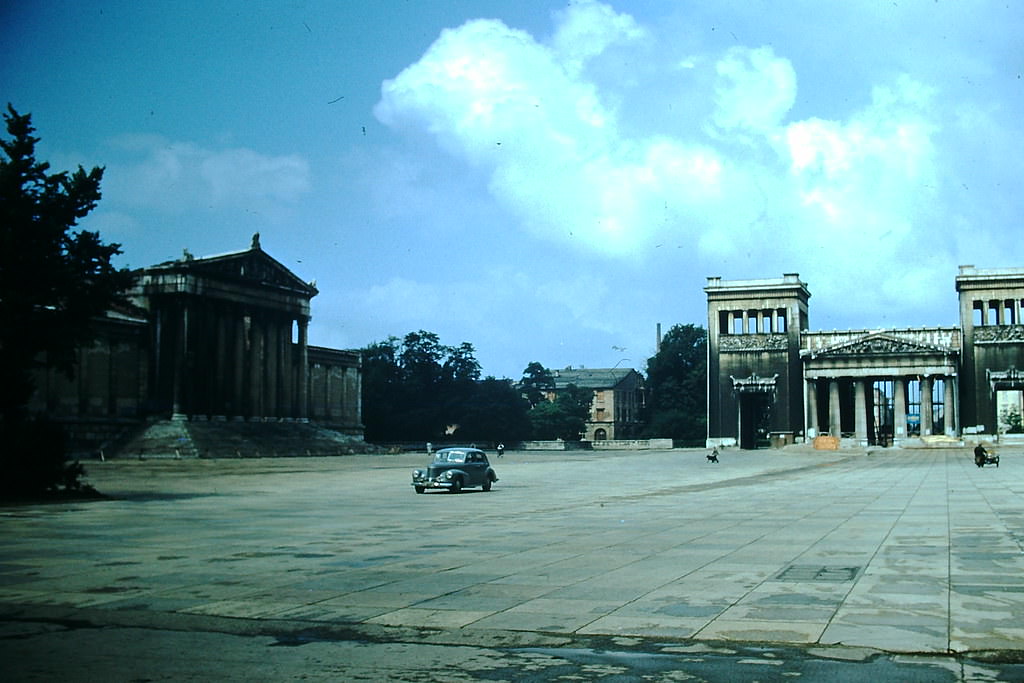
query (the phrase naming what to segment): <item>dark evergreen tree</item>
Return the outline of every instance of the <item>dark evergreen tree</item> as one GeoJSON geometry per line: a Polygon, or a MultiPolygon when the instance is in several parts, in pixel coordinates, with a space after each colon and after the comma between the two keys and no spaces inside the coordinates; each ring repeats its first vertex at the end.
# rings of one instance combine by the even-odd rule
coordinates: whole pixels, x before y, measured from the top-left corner
{"type": "Polygon", "coordinates": [[[77,349],[95,339],[95,319],[119,301],[132,281],[128,270],[116,268],[111,260],[121,252],[119,244],[104,244],[96,232],[72,230],[98,203],[103,169],[98,167],[87,172],[80,166],[75,172],[48,173],[50,164],[35,160],[35,147],[38,142],[30,115],[21,115],[9,104],[4,117],[9,138],[0,140],[0,286],[0,440],[3,444],[4,490],[13,493],[55,488],[64,476],[62,440],[47,438],[45,450],[33,435],[54,429],[28,423],[27,406],[33,392],[33,370],[46,364],[72,376],[77,349]]]}

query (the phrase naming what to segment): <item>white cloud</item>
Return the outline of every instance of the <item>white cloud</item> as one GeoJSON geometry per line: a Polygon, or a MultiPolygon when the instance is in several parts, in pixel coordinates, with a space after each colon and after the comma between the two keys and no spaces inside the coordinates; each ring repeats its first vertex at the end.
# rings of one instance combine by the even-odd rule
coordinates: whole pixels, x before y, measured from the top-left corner
{"type": "Polygon", "coordinates": [[[654,247],[666,242],[686,249],[690,262],[720,273],[724,264],[739,274],[778,268],[842,280],[875,278],[880,296],[887,297],[906,286],[906,279],[892,274],[904,256],[928,240],[936,190],[936,138],[941,130],[934,89],[904,75],[876,83],[870,100],[850,106],[845,116],[792,118],[799,77],[791,61],[770,47],[731,47],[724,52],[667,57],[663,77],[701,84],[714,107],[704,122],[657,134],[622,125],[618,106],[629,106],[629,98],[606,81],[588,80],[586,65],[610,46],[646,48],[651,35],[630,18],[598,3],[573,4],[557,17],[556,34],[547,44],[497,21],[477,20],[444,32],[421,59],[384,84],[376,115],[388,126],[427,131],[445,151],[489,175],[491,194],[520,220],[522,227],[552,243],[641,262],[654,247]]]}
{"type": "Polygon", "coordinates": [[[582,71],[587,61],[600,54],[610,46],[617,43],[644,39],[648,37],[647,31],[640,27],[630,15],[616,13],[610,6],[592,0],[585,0],[573,4],[569,9],[555,13],[556,31],[552,40],[552,47],[561,62],[570,74],[577,75],[582,71]]]}
{"type": "Polygon", "coordinates": [[[114,144],[130,158],[123,163],[109,166],[105,177],[104,193],[109,200],[121,206],[151,207],[171,212],[180,212],[199,207],[225,207],[262,211],[272,211],[295,202],[311,190],[311,177],[308,162],[296,155],[269,156],[247,148],[208,149],[191,142],[172,141],[156,136],[135,135],[120,137],[114,144]]]}
{"type": "Polygon", "coordinates": [[[714,123],[723,130],[746,129],[764,135],[772,135],[794,103],[796,96],[796,74],[788,59],[776,57],[771,47],[762,47],[755,49],[737,47],[732,49],[717,63],[716,71],[719,78],[714,95],[717,109],[713,116],[714,123]]]}

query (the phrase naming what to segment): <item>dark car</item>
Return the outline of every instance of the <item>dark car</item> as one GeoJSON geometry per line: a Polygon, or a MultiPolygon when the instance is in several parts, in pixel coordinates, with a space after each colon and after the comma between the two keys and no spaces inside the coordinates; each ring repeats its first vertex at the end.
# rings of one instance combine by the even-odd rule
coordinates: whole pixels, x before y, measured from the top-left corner
{"type": "Polygon", "coordinates": [[[445,489],[453,493],[458,493],[464,488],[481,487],[483,491],[489,491],[498,478],[490,465],[486,454],[481,450],[474,448],[453,447],[437,450],[431,464],[425,469],[414,469],[412,485],[418,495],[429,489],[445,489]]]}

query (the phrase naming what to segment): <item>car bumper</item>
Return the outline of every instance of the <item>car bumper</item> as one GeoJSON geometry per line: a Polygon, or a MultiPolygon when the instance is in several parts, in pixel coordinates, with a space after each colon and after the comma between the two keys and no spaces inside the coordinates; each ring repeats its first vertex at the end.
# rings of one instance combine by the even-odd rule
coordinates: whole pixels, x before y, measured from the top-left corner
{"type": "Polygon", "coordinates": [[[452,487],[452,481],[417,481],[413,480],[412,486],[426,488],[442,488],[447,489],[452,487]]]}

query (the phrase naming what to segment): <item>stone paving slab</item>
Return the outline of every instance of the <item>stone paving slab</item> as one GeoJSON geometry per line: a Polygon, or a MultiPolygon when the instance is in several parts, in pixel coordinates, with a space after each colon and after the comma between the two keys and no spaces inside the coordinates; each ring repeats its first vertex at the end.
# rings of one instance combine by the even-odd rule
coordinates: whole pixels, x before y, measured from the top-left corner
{"type": "Polygon", "coordinates": [[[0,508],[0,605],[152,611],[179,615],[484,632],[527,632],[852,646],[893,652],[937,653],[1024,648],[1024,456],[1003,448],[1001,468],[975,468],[967,449],[816,451],[794,448],[780,451],[724,452],[719,465],[707,464],[701,451],[510,454],[494,463],[501,479],[491,492],[413,494],[408,482],[410,469],[423,464],[426,456],[354,456],[314,459],[126,461],[87,464],[91,481],[109,500],[0,508]]]}

